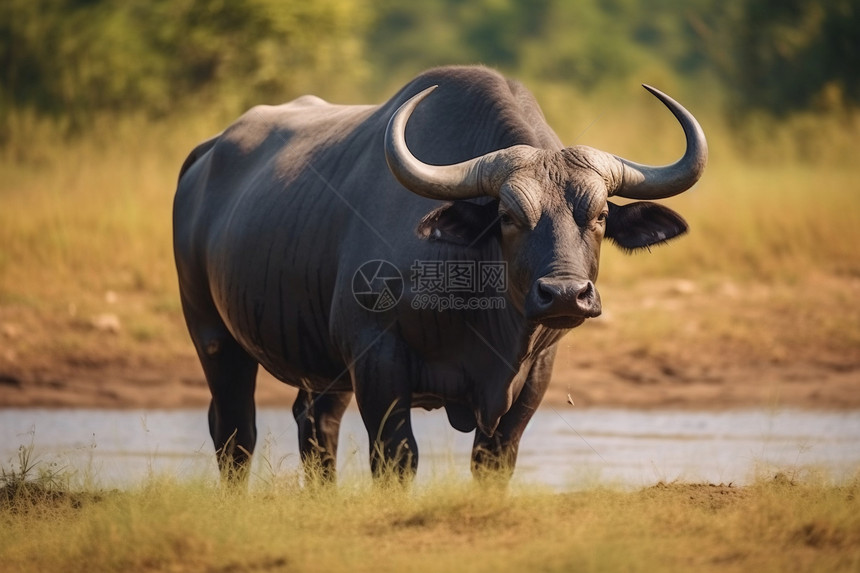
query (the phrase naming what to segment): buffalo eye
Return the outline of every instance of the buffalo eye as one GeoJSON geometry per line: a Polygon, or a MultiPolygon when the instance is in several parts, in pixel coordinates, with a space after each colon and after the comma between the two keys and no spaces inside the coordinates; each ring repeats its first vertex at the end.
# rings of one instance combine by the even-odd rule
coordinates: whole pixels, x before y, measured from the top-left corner
{"type": "Polygon", "coordinates": [[[512,216],[506,211],[499,212],[499,217],[500,223],[504,226],[511,226],[516,225],[516,223],[512,216]]]}
{"type": "Polygon", "coordinates": [[[600,212],[592,221],[589,226],[591,230],[595,231],[599,231],[604,229],[606,225],[608,217],[608,209],[607,209],[600,212]]]}

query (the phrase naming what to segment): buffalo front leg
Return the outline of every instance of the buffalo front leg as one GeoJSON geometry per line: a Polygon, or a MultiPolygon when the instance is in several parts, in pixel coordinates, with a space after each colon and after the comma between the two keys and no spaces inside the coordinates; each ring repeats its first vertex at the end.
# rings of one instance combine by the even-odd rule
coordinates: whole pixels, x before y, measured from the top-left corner
{"type": "Polygon", "coordinates": [[[373,475],[376,481],[410,483],[417,469],[418,450],[411,426],[411,392],[409,384],[409,373],[405,365],[409,362],[403,353],[397,353],[397,344],[383,340],[377,342],[379,348],[366,353],[374,358],[356,361],[353,371],[353,385],[358,406],[367,431],[370,445],[370,464],[373,475]]]}
{"type": "Polygon", "coordinates": [[[556,347],[554,346],[543,351],[533,365],[522,390],[507,413],[502,417],[496,430],[491,437],[477,428],[473,445],[471,467],[474,478],[480,481],[498,481],[506,484],[512,476],[516,463],[520,439],[528,423],[531,419],[544,396],[550,380],[556,347]]]}
{"type": "Polygon", "coordinates": [[[314,393],[304,390],[300,390],[293,406],[293,414],[297,424],[300,454],[305,474],[305,483],[310,486],[327,484],[336,482],[336,458],[340,424],[344,413],[351,399],[351,393],[314,393]]]}

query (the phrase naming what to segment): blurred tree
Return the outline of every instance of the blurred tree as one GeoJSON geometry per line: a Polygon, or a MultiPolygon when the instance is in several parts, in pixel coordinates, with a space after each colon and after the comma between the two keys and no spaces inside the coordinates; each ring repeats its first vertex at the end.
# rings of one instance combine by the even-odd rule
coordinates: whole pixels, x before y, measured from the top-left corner
{"type": "Polygon", "coordinates": [[[361,46],[368,20],[361,2],[342,0],[317,0],[313,2],[283,2],[269,0],[6,0],[0,4],[0,102],[5,106],[29,106],[40,112],[69,117],[80,124],[98,110],[126,111],[133,109],[159,114],[202,99],[225,101],[238,107],[265,101],[276,103],[288,99],[312,84],[325,90],[356,83],[366,71],[361,46]]]}
{"type": "Polygon", "coordinates": [[[814,107],[825,110],[843,106],[860,104],[860,0],[747,0],[742,6],[728,14],[726,38],[733,51],[732,56],[723,67],[724,76],[741,111],[755,109],[783,115],[792,111],[814,107]]]}
{"type": "Polygon", "coordinates": [[[312,2],[273,0],[1,0],[0,5],[0,126],[10,110],[28,108],[83,125],[98,111],[141,111],[155,116],[205,104],[233,113],[254,103],[279,103],[306,91],[345,101],[356,101],[372,90],[378,98],[428,66],[457,63],[485,63],[534,83],[562,83],[582,91],[656,75],[698,86],[702,78],[718,77],[740,110],[762,109],[781,114],[814,106],[829,108],[860,103],[860,0],[688,0],[681,5],[674,0],[410,0],[316,0],[312,2]]]}
{"type": "Polygon", "coordinates": [[[414,73],[426,67],[446,63],[484,63],[524,77],[569,83],[586,91],[608,81],[624,81],[645,62],[653,62],[685,74],[695,74],[707,68],[707,53],[695,23],[701,20],[718,5],[717,0],[689,0],[681,9],[674,0],[582,0],[575,2],[560,0],[482,0],[466,3],[455,0],[427,0],[407,3],[400,0],[382,0],[377,6],[377,16],[367,40],[378,70],[414,73]]]}

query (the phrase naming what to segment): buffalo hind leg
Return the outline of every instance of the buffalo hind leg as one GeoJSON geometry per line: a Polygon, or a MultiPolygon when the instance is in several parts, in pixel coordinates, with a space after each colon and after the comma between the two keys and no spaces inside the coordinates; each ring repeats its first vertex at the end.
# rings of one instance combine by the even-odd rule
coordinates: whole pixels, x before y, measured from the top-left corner
{"type": "Polygon", "coordinates": [[[202,312],[199,306],[192,304],[182,295],[183,309],[190,334],[204,372],[211,394],[211,400],[208,413],[209,428],[222,478],[233,484],[244,482],[249,471],[250,459],[255,447],[256,437],[254,394],[258,364],[235,340],[217,316],[216,311],[207,304],[202,312]]]}
{"type": "Polygon", "coordinates": [[[234,339],[225,332],[224,336],[210,339],[201,360],[212,397],[208,413],[210,434],[213,441],[222,478],[233,484],[245,482],[250,468],[250,463],[257,437],[254,396],[258,363],[245,352],[234,339]]]}
{"type": "Polygon", "coordinates": [[[305,475],[305,484],[313,487],[319,485],[334,484],[336,480],[336,458],[340,424],[344,413],[351,399],[351,393],[316,393],[300,390],[293,406],[293,414],[298,427],[298,437],[300,453],[305,475]]]}
{"type": "Polygon", "coordinates": [[[532,367],[520,394],[507,413],[502,417],[496,430],[491,437],[477,428],[473,445],[471,467],[474,478],[482,482],[497,482],[501,484],[507,484],[512,476],[517,459],[519,443],[525,429],[541,401],[549,384],[555,353],[555,345],[543,351],[532,367]]]}

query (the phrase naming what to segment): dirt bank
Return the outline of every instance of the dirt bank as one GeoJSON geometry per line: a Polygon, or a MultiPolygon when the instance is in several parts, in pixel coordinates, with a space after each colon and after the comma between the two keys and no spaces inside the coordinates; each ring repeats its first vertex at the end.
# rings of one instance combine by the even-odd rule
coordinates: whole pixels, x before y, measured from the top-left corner
{"type": "MultiPolygon", "coordinates": [[[[562,338],[547,402],[566,407],[708,408],[773,407],[860,409],[860,280],[828,277],[801,285],[743,287],[724,281],[650,281],[642,284],[602,287],[605,314],[562,338]],[[798,292],[817,292],[817,298],[798,297],[798,292]]],[[[107,293],[105,299],[61,311],[24,305],[0,305],[0,407],[66,407],[155,408],[204,407],[208,402],[208,390],[177,309],[150,311],[145,295],[107,293]]],[[[295,394],[292,389],[261,372],[256,398],[260,405],[290,405],[295,394]]]]}
{"type": "MultiPolygon", "coordinates": [[[[568,408],[575,407],[620,406],[640,408],[682,408],[785,407],[847,409],[860,409],[860,372],[857,368],[807,364],[735,364],[719,369],[687,364],[676,368],[670,368],[653,359],[636,357],[595,359],[595,365],[577,368],[563,351],[557,363],[552,385],[545,401],[568,408]],[[575,405],[568,404],[568,395],[575,405]]],[[[61,365],[47,369],[39,367],[29,372],[4,373],[0,378],[0,407],[176,408],[207,406],[209,397],[205,380],[193,356],[157,364],[97,363],[72,367],[61,365]]],[[[260,406],[291,405],[296,392],[264,372],[258,377],[257,400],[260,406]]]]}

